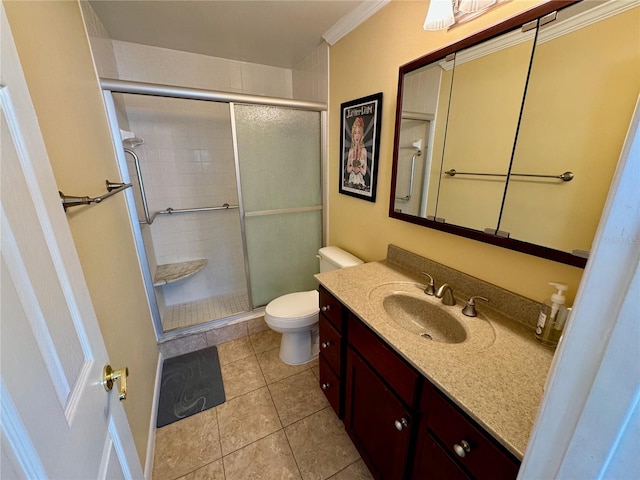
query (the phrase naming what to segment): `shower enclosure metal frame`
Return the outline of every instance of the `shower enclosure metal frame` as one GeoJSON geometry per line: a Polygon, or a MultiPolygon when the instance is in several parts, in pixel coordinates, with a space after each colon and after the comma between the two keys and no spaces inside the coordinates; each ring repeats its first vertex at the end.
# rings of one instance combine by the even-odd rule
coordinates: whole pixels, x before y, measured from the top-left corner
{"type": "MultiPolygon", "coordinates": [[[[125,147],[119,139],[120,133],[113,93],[134,94],[223,103],[229,103],[238,196],[238,205],[244,257],[245,269],[250,309],[255,309],[251,295],[251,281],[248,258],[245,227],[245,213],[243,205],[239,171],[238,147],[235,122],[234,105],[239,104],[279,107],[320,112],[320,143],[322,203],[322,244],[325,244],[325,234],[327,225],[326,210],[326,190],[324,186],[327,180],[326,168],[327,162],[327,105],[323,103],[226,92],[111,79],[101,79],[100,81],[116,153],[118,166],[124,182],[130,182],[129,173],[125,156],[125,147]]],[[[133,189],[128,189],[125,196],[148,301],[157,340],[164,340],[200,331],[216,323],[223,323],[225,319],[219,319],[169,332],[164,332],[153,283],[153,278],[149,266],[143,241],[141,225],[148,224],[149,214],[145,207],[145,220],[138,219],[133,189]]],[[[138,182],[143,181],[139,175],[138,182]]],[[[295,208],[290,211],[300,211],[295,208]]],[[[285,213],[286,209],[279,212],[285,213]]]]}

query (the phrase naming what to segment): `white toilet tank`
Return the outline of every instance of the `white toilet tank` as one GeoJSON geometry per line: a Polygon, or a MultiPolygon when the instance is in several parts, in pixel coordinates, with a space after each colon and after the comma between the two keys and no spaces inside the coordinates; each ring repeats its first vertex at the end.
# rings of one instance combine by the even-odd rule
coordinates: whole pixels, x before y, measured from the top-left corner
{"type": "Polygon", "coordinates": [[[320,273],[358,265],[365,262],[346,251],[334,246],[319,248],[320,273]]]}

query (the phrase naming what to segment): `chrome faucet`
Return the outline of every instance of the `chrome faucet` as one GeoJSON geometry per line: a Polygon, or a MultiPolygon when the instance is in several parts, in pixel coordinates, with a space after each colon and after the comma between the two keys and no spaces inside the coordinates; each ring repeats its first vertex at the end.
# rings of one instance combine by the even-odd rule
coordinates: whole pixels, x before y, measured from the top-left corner
{"type": "Polygon", "coordinates": [[[453,293],[452,287],[448,283],[444,283],[437,291],[435,294],[436,298],[441,299],[443,304],[450,306],[456,305],[456,302],[453,293]]]}

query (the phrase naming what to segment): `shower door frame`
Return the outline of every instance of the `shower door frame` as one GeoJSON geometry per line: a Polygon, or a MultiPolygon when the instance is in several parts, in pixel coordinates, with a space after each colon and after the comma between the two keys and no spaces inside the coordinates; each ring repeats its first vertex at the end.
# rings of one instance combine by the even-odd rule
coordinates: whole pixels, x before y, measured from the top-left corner
{"type": "MultiPolygon", "coordinates": [[[[112,79],[100,79],[101,86],[116,154],[117,163],[123,182],[130,182],[124,148],[120,138],[119,127],[113,93],[148,95],[156,97],[164,97],[225,103],[229,105],[232,129],[235,125],[234,104],[240,104],[289,108],[320,113],[320,141],[322,208],[322,245],[325,245],[325,237],[328,224],[326,214],[327,192],[324,187],[327,183],[327,105],[323,103],[208,90],[112,79]]],[[[145,248],[143,241],[141,225],[147,223],[140,221],[136,207],[133,189],[129,189],[124,192],[135,241],[137,254],[145,287],[149,307],[157,340],[165,340],[204,330],[217,323],[222,325],[225,319],[218,319],[168,332],[164,332],[145,248]]],[[[245,214],[243,206],[239,173],[239,164],[237,140],[234,132],[233,141],[234,160],[235,164],[240,222],[250,312],[255,311],[251,293],[251,286],[245,228],[245,214]]],[[[239,314],[228,318],[234,318],[243,314],[239,314]]]]}

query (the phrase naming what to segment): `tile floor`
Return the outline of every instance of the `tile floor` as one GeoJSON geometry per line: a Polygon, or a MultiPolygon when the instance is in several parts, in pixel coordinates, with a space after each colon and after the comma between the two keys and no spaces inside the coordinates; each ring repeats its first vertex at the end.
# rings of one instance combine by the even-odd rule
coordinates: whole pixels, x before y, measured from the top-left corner
{"type": "Polygon", "coordinates": [[[162,317],[163,330],[166,332],[214,320],[231,316],[241,312],[250,312],[247,291],[238,291],[200,300],[200,301],[168,306],[165,311],[162,317]]]}
{"type": "Polygon", "coordinates": [[[226,396],[226,403],[157,430],[153,480],[249,480],[253,479],[352,480],[368,480],[372,478],[346,433],[342,424],[328,404],[318,385],[318,365],[317,360],[301,366],[289,366],[281,362],[278,356],[280,336],[275,332],[268,330],[217,345],[226,396]]]}

